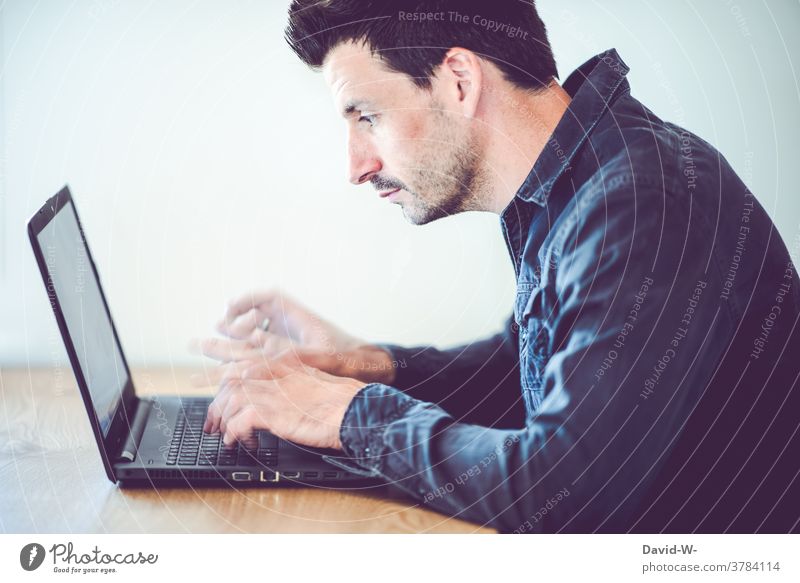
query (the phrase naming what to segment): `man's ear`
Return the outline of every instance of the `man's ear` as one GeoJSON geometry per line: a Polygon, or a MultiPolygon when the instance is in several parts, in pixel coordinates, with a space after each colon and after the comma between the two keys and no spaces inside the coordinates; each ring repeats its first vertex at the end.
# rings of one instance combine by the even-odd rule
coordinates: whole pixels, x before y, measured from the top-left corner
{"type": "Polygon", "coordinates": [[[458,47],[452,47],[445,56],[442,65],[442,79],[446,85],[445,89],[448,93],[448,100],[456,106],[465,117],[474,117],[478,106],[483,85],[482,64],[477,55],[470,50],[458,47]]]}

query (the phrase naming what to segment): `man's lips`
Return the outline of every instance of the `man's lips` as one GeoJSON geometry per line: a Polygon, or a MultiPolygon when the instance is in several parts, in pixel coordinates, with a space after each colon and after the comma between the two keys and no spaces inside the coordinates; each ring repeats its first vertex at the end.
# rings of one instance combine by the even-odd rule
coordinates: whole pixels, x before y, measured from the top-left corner
{"type": "Polygon", "coordinates": [[[395,193],[399,192],[402,189],[398,188],[393,190],[381,192],[380,191],[379,195],[381,198],[385,198],[390,196],[395,193]]]}

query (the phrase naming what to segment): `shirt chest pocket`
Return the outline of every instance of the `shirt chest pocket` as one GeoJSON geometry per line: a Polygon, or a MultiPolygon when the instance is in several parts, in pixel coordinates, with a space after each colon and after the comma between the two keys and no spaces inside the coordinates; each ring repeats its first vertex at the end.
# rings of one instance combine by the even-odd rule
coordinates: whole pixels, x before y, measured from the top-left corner
{"type": "Polygon", "coordinates": [[[519,327],[519,352],[521,383],[526,404],[530,413],[537,409],[544,397],[542,380],[545,367],[550,356],[550,350],[549,331],[544,318],[542,307],[544,303],[544,289],[531,283],[519,283],[514,309],[515,320],[519,327]]]}

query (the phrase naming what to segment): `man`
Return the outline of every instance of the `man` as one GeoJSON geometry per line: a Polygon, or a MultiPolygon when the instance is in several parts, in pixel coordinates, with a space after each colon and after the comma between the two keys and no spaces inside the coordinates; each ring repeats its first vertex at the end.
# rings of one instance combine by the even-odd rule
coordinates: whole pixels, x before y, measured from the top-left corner
{"type": "Polygon", "coordinates": [[[204,341],[203,352],[224,362],[213,377],[222,386],[209,411],[205,431],[221,431],[229,443],[261,428],[298,443],[341,450],[348,470],[385,479],[433,509],[512,532],[786,532],[797,528],[800,400],[797,387],[800,284],[786,248],[765,212],[721,155],[696,135],[660,119],[630,95],[626,65],[613,49],[592,58],[560,85],[546,32],[532,3],[517,0],[396,2],[294,0],[286,38],[303,62],[321,70],[347,126],[350,181],[370,184],[416,225],[468,210],[497,212],[517,277],[518,294],[505,332],[454,350],[372,345],[347,335],[288,298],[273,292],[249,294],[232,303],[218,329],[225,337],[204,341]]]}

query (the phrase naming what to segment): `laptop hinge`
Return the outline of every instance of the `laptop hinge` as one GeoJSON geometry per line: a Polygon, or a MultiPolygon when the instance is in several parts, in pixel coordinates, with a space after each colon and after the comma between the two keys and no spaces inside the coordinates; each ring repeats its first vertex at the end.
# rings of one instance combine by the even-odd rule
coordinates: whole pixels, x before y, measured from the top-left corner
{"type": "Polygon", "coordinates": [[[147,399],[140,399],[138,404],[128,435],[118,456],[118,461],[123,462],[131,462],[135,460],[140,442],[145,429],[147,420],[152,407],[152,401],[147,399]]]}

